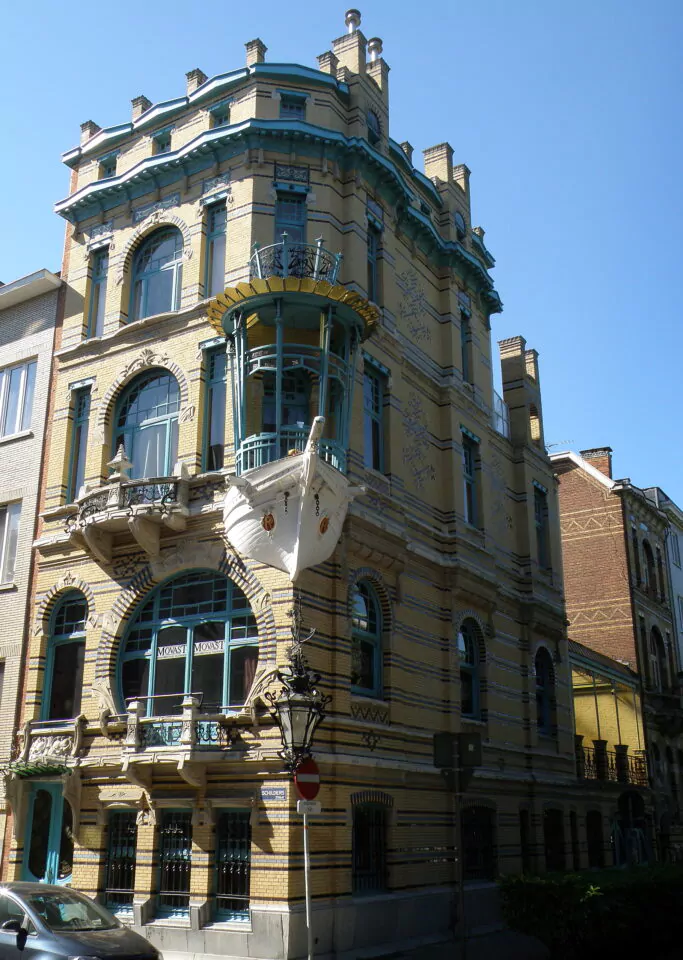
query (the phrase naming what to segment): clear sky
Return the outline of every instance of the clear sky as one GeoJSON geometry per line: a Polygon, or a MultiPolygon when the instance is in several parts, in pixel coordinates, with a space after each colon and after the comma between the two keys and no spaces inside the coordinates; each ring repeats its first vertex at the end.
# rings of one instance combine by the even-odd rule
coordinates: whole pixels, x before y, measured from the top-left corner
{"type": "MultiPolygon", "coordinates": [[[[681,127],[683,76],[683,2],[679,0],[575,0],[571,4],[538,0],[392,0],[359,0],[364,35],[382,37],[390,73],[391,137],[413,143],[417,162],[424,148],[448,139],[455,149],[455,160],[470,166],[474,224],[486,228],[486,243],[498,262],[493,275],[506,309],[492,319],[494,339],[520,334],[539,351],[546,440],[552,451],[612,445],[615,477],[629,476],[637,485],[659,485],[683,507],[680,393],[683,376],[683,335],[680,321],[683,154],[681,127]]],[[[7,282],[39,268],[59,269],[64,228],[51,206],[67,194],[68,176],[59,154],[78,143],[80,123],[90,118],[104,127],[130,119],[130,99],[142,93],[155,101],[185,94],[185,72],[198,65],[210,76],[244,65],[244,42],[259,35],[268,47],[268,60],[316,65],[316,59],[344,29],[345,3],[260,0],[256,3],[117,0],[117,4],[76,6],[54,0],[4,3],[0,33],[0,225],[0,280],[7,282]]]]}

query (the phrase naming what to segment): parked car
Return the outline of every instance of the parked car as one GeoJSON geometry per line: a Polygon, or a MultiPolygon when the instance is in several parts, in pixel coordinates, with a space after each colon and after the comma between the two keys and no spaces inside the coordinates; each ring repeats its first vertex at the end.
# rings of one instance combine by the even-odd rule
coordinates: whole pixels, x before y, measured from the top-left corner
{"type": "Polygon", "coordinates": [[[68,887],[31,882],[10,882],[0,885],[0,960],[105,960],[164,960],[159,951],[140,935],[130,930],[106,909],[86,896],[68,887]]]}

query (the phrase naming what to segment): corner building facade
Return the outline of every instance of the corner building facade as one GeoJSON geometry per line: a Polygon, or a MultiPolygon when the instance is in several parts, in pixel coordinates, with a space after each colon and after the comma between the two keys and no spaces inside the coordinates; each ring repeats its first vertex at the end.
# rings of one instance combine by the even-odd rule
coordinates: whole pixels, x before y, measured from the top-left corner
{"type": "Polygon", "coordinates": [[[301,824],[292,787],[279,759],[280,736],[263,702],[286,658],[294,600],[300,595],[309,659],[332,703],[312,748],[322,771],[322,813],[311,830],[316,951],[323,957],[446,931],[452,925],[456,845],[452,800],[431,760],[434,731],[481,732],[485,760],[468,787],[463,816],[464,875],[485,896],[496,873],[560,866],[568,849],[570,810],[582,831],[588,787],[576,783],[555,487],[544,446],[538,362],[520,337],[502,342],[504,399],[492,391],[490,316],[500,309],[481,229],[471,227],[469,172],[446,143],[425,151],[425,174],[414,169],[411,146],[389,137],[388,72],[378,39],[367,43],[351,10],[348,30],[312,68],[268,63],[260,40],[247,44],[247,67],[208,80],[199,69],[187,74],[187,95],[155,105],[138,96],[131,121],[109,129],[83,124],[81,144],[63,158],[72,170],[71,194],[56,207],[71,225],[65,251],[66,311],[53,400],[52,433],[20,745],[9,780],[16,829],[8,874],[70,883],[115,908],[163,949],[207,956],[298,957],[305,953],[301,824]]]}

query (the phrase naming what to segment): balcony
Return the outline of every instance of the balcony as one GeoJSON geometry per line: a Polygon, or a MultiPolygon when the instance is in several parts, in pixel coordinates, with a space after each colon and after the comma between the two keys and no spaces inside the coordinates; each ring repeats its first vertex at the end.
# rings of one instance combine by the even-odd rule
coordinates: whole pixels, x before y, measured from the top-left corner
{"type": "MultiPolygon", "coordinates": [[[[241,444],[236,456],[236,473],[240,474],[277,460],[304,452],[310,431],[307,426],[282,427],[279,434],[273,433],[263,433],[249,437],[241,444]]],[[[322,459],[343,473],[346,469],[346,452],[342,445],[335,440],[321,439],[319,443],[319,453],[322,459]]]]}
{"type": "Polygon", "coordinates": [[[289,277],[326,281],[332,285],[337,284],[342,255],[332,253],[323,248],[321,238],[314,244],[294,243],[289,241],[285,232],[282,241],[262,248],[256,243],[250,262],[250,279],[265,279],[273,276],[285,278],[289,277]]]}
{"type": "Polygon", "coordinates": [[[619,746],[615,751],[611,751],[600,745],[603,741],[593,741],[599,745],[592,747],[583,746],[581,737],[577,737],[575,746],[577,774],[579,779],[627,784],[642,787],[648,787],[649,781],[647,761],[644,753],[628,757],[628,746],[619,746]]]}
{"type": "Polygon", "coordinates": [[[126,476],[131,464],[121,447],[116,456],[108,465],[115,470],[107,484],[94,490],[87,491],[76,501],[77,511],[67,519],[66,528],[72,543],[85,549],[101,563],[111,562],[113,535],[129,532],[151,559],[158,557],[161,531],[163,527],[176,532],[184,529],[189,512],[188,474],[184,463],[176,464],[175,476],[131,480],[126,476]]]}

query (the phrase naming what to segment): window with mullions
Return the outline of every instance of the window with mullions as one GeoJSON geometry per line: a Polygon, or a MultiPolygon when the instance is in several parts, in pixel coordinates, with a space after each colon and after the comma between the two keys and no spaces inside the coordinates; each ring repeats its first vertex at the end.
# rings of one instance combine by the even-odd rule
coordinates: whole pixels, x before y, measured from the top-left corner
{"type": "Polygon", "coordinates": [[[189,907],[192,836],[192,812],[162,811],[158,829],[159,833],[159,915],[163,917],[187,916],[189,907]]]}
{"type": "Polygon", "coordinates": [[[85,636],[88,607],[85,597],[79,591],[70,591],[60,600],[53,614],[46,669],[42,716],[42,720],[57,720],[72,719],[80,715],[85,647],[85,636]]]}
{"type": "Polygon", "coordinates": [[[304,197],[286,194],[278,194],[275,207],[275,243],[282,242],[282,234],[286,232],[289,243],[306,243],[307,204],[304,197]]]}
{"type": "Polygon", "coordinates": [[[113,154],[102,158],[99,165],[99,179],[111,178],[116,176],[117,166],[117,155],[113,154]]]}
{"type": "Polygon", "coordinates": [[[353,691],[377,697],[381,695],[382,651],[382,621],[380,604],[376,595],[369,583],[361,580],[353,587],[352,604],[352,639],[351,662],[351,683],[353,691]]]}
{"type": "Polygon", "coordinates": [[[457,637],[458,652],[460,659],[461,709],[462,716],[474,719],[481,719],[480,695],[481,691],[480,672],[481,646],[480,632],[477,623],[471,619],[465,619],[462,624],[457,637]]]}
{"type": "Polygon", "coordinates": [[[464,492],[465,521],[474,526],[479,526],[479,516],[477,470],[478,444],[467,436],[463,436],[462,442],[463,448],[463,470],[464,492]]]}
{"type": "Polygon", "coordinates": [[[124,911],[132,911],[135,879],[137,836],[137,820],[135,811],[110,812],[108,824],[108,840],[105,897],[105,901],[110,910],[115,912],[124,911]]]}
{"type": "Polygon", "coordinates": [[[225,423],[226,383],[226,348],[224,344],[207,351],[205,359],[206,367],[205,398],[205,435],[203,459],[203,467],[204,471],[220,470],[224,465],[225,423]]]}
{"type": "Polygon", "coordinates": [[[378,803],[367,802],[354,805],[352,815],[352,888],[354,894],[366,894],[385,891],[387,887],[387,833],[389,807],[378,803]]]}
{"type": "Polygon", "coordinates": [[[113,439],[113,455],[122,443],[128,456],[132,463],[131,479],[170,476],[177,458],[178,426],[178,414],[180,403],[180,393],[178,383],[173,375],[163,370],[156,369],[138,376],[128,386],[118,402],[113,439]]]}
{"type": "Polygon", "coordinates": [[[20,501],[10,504],[0,505],[0,584],[7,584],[12,583],[14,579],[21,506],[20,501]]]}
{"type": "Polygon", "coordinates": [[[206,297],[213,296],[223,291],[225,287],[226,228],[227,222],[227,210],[225,202],[213,204],[207,208],[207,232],[205,292],[206,297]]]}
{"type": "Polygon", "coordinates": [[[0,369],[0,437],[10,436],[19,432],[30,429],[36,374],[36,360],[0,369]]]}
{"type": "Polygon", "coordinates": [[[374,146],[379,144],[381,137],[381,128],[379,118],[376,112],[370,109],[367,114],[368,139],[370,144],[374,146]]]}
{"type": "Polygon", "coordinates": [[[143,699],[147,705],[147,714],[159,716],[181,714],[183,697],[191,693],[202,696],[202,707],[205,712],[221,712],[243,704],[253,681],[258,661],[258,632],[255,618],[243,592],[223,575],[199,571],[174,579],[157,589],[135,617],[123,643],[121,658],[121,688],[124,701],[143,699]]]}
{"type": "Polygon", "coordinates": [[[549,569],[551,565],[550,558],[550,548],[547,494],[542,490],[534,486],[534,516],[536,535],[537,557],[539,567],[545,570],[549,569]]]}
{"type": "Polygon", "coordinates": [[[90,386],[76,389],[73,394],[73,416],[69,460],[69,467],[66,502],[71,503],[77,499],[85,478],[85,473],[90,405],[90,386]]]}
{"type": "Polygon", "coordinates": [[[555,674],[551,656],[546,648],[540,647],[536,655],[535,666],[537,720],[538,733],[543,736],[554,736],[556,732],[555,681],[555,674]]]}
{"type": "Polygon", "coordinates": [[[216,128],[228,125],[230,121],[230,105],[226,103],[227,104],[220,104],[210,110],[211,127],[216,128]]]}
{"type": "Polygon", "coordinates": [[[306,108],[306,95],[282,94],[280,98],[280,106],[279,113],[280,119],[299,120],[305,120],[306,108]]]}
{"type": "Polygon", "coordinates": [[[154,154],[157,155],[167,153],[171,151],[171,131],[169,128],[168,130],[164,130],[155,135],[153,139],[154,154]]]}
{"type": "Polygon", "coordinates": [[[219,918],[224,919],[247,920],[249,915],[251,852],[251,820],[250,811],[226,810],[219,815],[216,830],[215,866],[216,876],[216,911],[219,918]]]}
{"type": "Polygon", "coordinates": [[[108,249],[94,253],[91,259],[91,280],[89,306],[87,337],[101,337],[104,330],[104,324],[108,267],[108,249]]]}
{"type": "Polygon", "coordinates": [[[380,293],[379,288],[379,252],[381,240],[381,232],[373,224],[369,224],[367,234],[367,285],[368,299],[376,303],[379,302],[380,293]]]}
{"type": "Polygon", "coordinates": [[[364,466],[384,473],[384,404],[386,388],[386,380],[380,373],[366,368],[363,386],[364,420],[364,466]]]}
{"type": "Polygon", "coordinates": [[[162,228],[149,236],[140,246],[134,255],[132,275],[132,288],[131,321],[178,309],[180,302],[182,275],[183,240],[180,231],[175,228],[162,228]]]}

